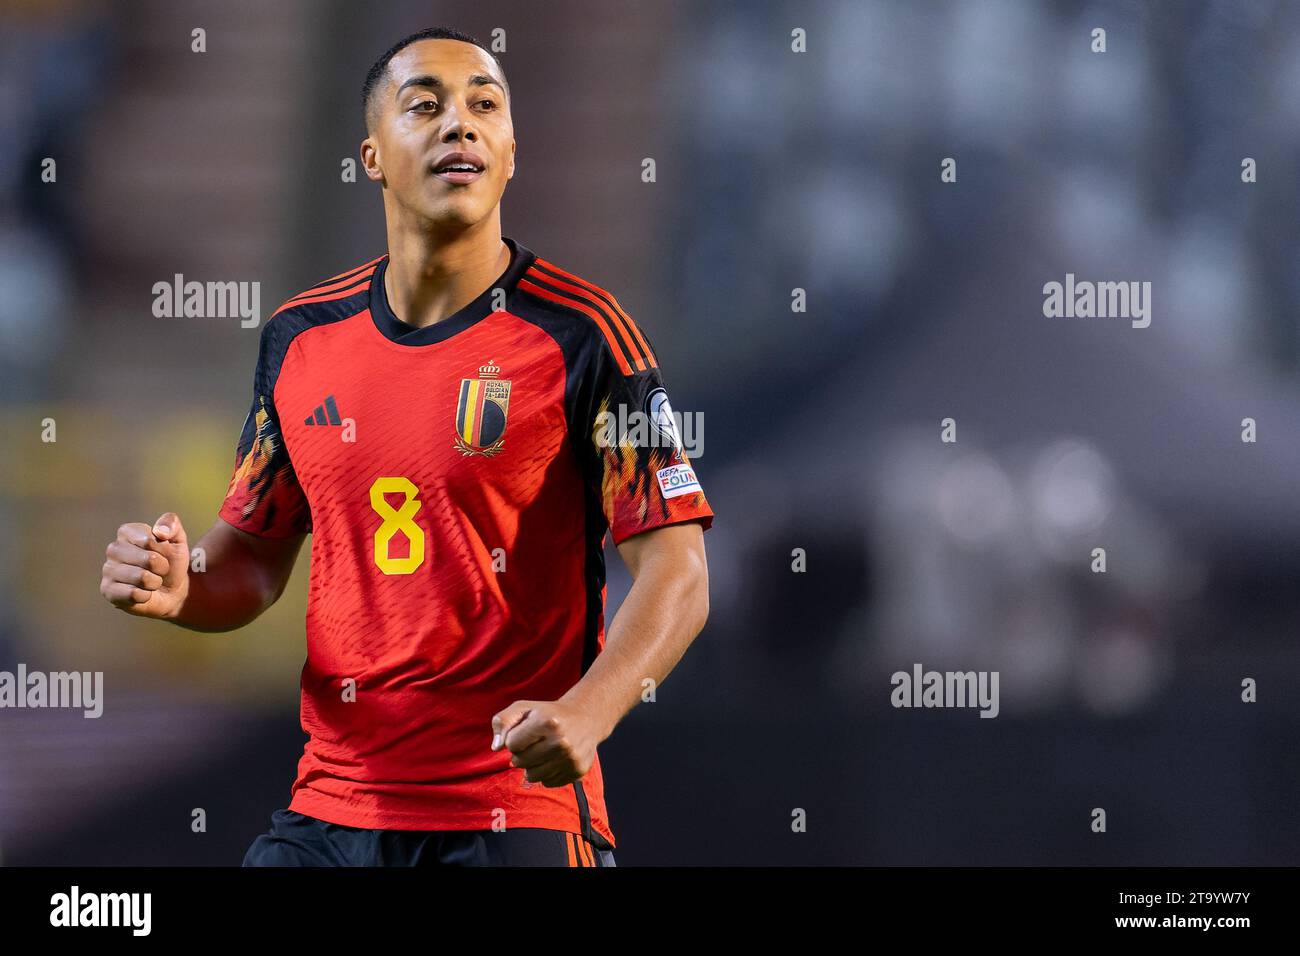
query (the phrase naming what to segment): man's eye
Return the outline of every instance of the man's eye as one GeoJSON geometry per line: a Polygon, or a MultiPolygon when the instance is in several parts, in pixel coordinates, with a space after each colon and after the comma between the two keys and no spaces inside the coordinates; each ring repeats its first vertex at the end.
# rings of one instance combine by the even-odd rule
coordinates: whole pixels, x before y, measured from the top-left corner
{"type": "Polygon", "coordinates": [[[496,105],[495,102],[489,99],[484,100],[480,101],[480,105],[485,104],[494,109],[496,105]]]}
{"type": "Polygon", "coordinates": [[[433,101],[419,101],[413,105],[412,110],[421,110],[426,107],[435,107],[436,103],[433,101]]]}

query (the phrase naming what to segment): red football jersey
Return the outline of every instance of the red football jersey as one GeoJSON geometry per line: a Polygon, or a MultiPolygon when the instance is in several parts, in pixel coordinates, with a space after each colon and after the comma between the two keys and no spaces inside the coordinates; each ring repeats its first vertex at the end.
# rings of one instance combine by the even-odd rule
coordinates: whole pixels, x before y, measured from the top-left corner
{"type": "Polygon", "coordinates": [[[490,289],[447,320],[419,329],[394,316],[383,288],[386,256],[315,286],[286,302],[262,329],[252,407],[239,438],[235,470],[219,516],[239,529],[269,538],[312,532],[306,663],[302,674],[301,721],[308,736],[289,808],[326,821],[363,828],[441,830],[539,827],[581,834],[601,848],[614,847],[598,758],[584,779],[562,789],[527,783],[508,750],[491,751],[491,716],[517,699],[554,700],[569,692],[604,646],[604,542],[680,521],[711,523],[712,513],[684,451],[650,341],[608,291],[558,268],[507,237],[512,262],[490,289]],[[635,411],[650,428],[619,430],[635,411]]]}

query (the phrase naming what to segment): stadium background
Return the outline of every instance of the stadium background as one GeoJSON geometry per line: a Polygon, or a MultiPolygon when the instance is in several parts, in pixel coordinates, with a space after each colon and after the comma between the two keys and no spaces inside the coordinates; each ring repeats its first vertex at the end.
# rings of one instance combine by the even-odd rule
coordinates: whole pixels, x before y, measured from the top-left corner
{"type": "MultiPolygon", "coordinates": [[[[178,510],[194,540],[214,519],[247,406],[258,335],[232,319],[154,319],[151,286],[172,279],[261,281],[263,317],[287,296],[383,251],[382,213],[374,186],[339,179],[362,136],[357,91],[368,64],[397,37],[433,23],[505,35],[520,167],[504,198],[503,229],[546,257],[611,289],[655,339],[676,409],[704,413],[706,452],[695,461],[719,519],[707,538],[714,595],[710,623],[652,704],[636,709],[601,749],[620,864],[1290,864],[1300,850],[1298,727],[1300,270],[1300,4],[1267,2],[581,2],[2,2],[0,6],[0,569],[0,669],[104,670],[106,713],[0,710],[0,859],[7,864],[232,864],[286,801],[303,738],[296,725],[307,551],[283,600],[250,628],[206,636],[126,617],[97,593],[103,550],[120,523],[178,510]],[[1000,672],[1001,715],[892,709],[889,674],[923,666],[1000,672]],[[1041,286],[1065,277],[1153,282],[1153,324],[1044,318],[1041,286]],[[958,444],[939,443],[939,422],[957,419],[958,444]],[[1240,442],[1243,417],[1259,421],[1259,443],[1240,442]],[[958,159],[958,182],[940,183],[940,160],[958,159]],[[58,184],[40,182],[42,158],[57,158],[58,184]],[[1092,807],[1108,810],[1108,833],[1090,832],[1092,807]],[[1095,546],[1107,547],[1109,572],[1089,572],[1095,546]],[[1259,681],[1259,703],[1240,702],[1244,677],[1259,681]],[[1090,30],[1107,29],[1107,53],[1090,53],[1090,30]],[[807,30],[808,53],[791,53],[791,29],[807,30]],[[58,420],[58,442],[39,441],[44,417],[58,420]],[[1258,161],[1259,182],[1240,182],[1245,156],[1258,161]],[[656,158],[657,183],[640,181],[642,158],[656,158]],[[194,27],[207,30],[207,53],[189,51],[194,27]],[[808,312],[791,312],[793,288],[807,289],[808,312]],[[206,809],[207,833],[190,832],[193,808],[206,809]],[[807,833],[791,832],[795,808],[807,810],[807,833]],[[806,549],[807,572],[791,571],[793,549],[806,549]]],[[[611,610],[628,583],[611,549],[611,610]]]]}

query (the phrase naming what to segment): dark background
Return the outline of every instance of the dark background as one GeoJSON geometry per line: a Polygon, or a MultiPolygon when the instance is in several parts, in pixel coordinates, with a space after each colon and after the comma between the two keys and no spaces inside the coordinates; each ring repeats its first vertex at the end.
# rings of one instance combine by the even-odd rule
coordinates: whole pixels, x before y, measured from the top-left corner
{"type": "MultiPolygon", "coordinates": [[[[248,629],[206,636],[124,616],[97,594],[103,550],[119,524],[179,511],[194,541],[215,519],[247,407],[258,333],[233,319],[155,319],[152,284],[172,279],[261,281],[263,318],[289,295],[384,252],[382,208],[374,184],[340,180],[363,135],[358,91],[368,65],[397,38],[431,24],[505,36],[519,163],[502,205],[504,234],[609,289],[653,338],[676,409],[704,414],[704,453],[694,460],[718,519],[708,535],[712,618],[654,703],[638,707],[600,749],[619,864],[1293,864],[1300,849],[1297,690],[1300,685],[1300,419],[1300,260],[1300,4],[1275,2],[549,2],[0,2],[0,669],[104,671],[106,713],[0,709],[0,861],[9,864],[234,864],[287,798],[304,738],[296,725],[308,554],[281,602],[248,629]],[[999,671],[1002,712],[892,709],[890,674],[912,668],[999,671]],[[1152,321],[1044,318],[1042,286],[1070,272],[1082,279],[1152,282],[1152,321]],[[58,183],[40,182],[42,158],[57,159],[58,183]],[[957,158],[958,182],[940,182],[942,158],[957,158]],[[1092,548],[1107,549],[1107,573],[1090,572],[1092,548]],[[1090,832],[1092,808],[1107,809],[1107,833],[1090,832]],[[58,421],[58,442],[39,441],[44,417],[58,421]],[[940,443],[940,420],[952,417],[959,441],[940,443]],[[190,832],[193,808],[207,810],[208,832],[190,832]],[[1258,421],[1258,442],[1240,441],[1244,417],[1258,421]],[[1242,158],[1258,162],[1258,182],[1241,182],[1242,158]],[[1258,681],[1258,703],[1240,701],[1245,677],[1258,681]],[[207,30],[207,53],[190,52],[194,28],[207,30]],[[1107,52],[1090,52],[1094,27],[1107,30],[1107,52]],[[793,29],[807,31],[807,53],[791,52],[793,29]],[[792,289],[806,289],[807,312],[791,311],[792,289]],[[656,159],[657,181],[641,182],[643,158],[656,159]]],[[[611,549],[611,613],[628,583],[611,549]]]]}

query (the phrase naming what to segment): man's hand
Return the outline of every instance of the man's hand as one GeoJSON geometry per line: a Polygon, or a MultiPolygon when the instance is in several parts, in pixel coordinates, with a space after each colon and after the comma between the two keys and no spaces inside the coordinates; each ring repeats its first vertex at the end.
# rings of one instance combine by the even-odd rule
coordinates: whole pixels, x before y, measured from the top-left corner
{"type": "Polygon", "coordinates": [[[513,703],[492,718],[493,737],[492,751],[508,748],[513,755],[510,765],[527,769],[526,780],[541,783],[548,787],[561,787],[581,779],[594,763],[597,747],[605,737],[599,720],[587,712],[560,701],[535,701],[521,700],[513,703]]]}
{"type": "Polygon", "coordinates": [[[189,592],[189,568],[190,556],[186,534],[178,515],[169,512],[162,515],[152,526],[139,522],[123,524],[118,530],[116,539],[107,546],[100,587],[101,593],[110,603],[132,615],[166,620],[176,618],[189,592]]]}

